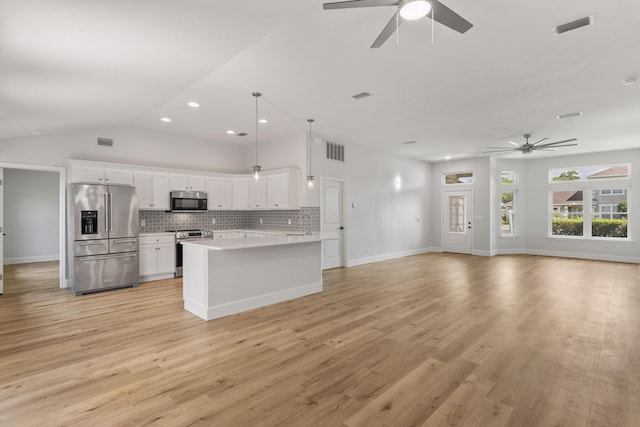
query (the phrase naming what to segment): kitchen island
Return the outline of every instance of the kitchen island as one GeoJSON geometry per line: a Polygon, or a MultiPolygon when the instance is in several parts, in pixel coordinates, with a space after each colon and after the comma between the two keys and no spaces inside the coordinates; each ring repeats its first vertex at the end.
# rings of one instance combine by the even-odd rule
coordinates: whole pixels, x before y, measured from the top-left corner
{"type": "Polygon", "coordinates": [[[307,236],[272,235],[261,237],[232,239],[192,241],[183,242],[183,289],[184,309],[206,320],[210,320],[232,314],[323,291],[322,290],[321,245],[323,240],[334,239],[338,236],[311,235],[307,236]]]}

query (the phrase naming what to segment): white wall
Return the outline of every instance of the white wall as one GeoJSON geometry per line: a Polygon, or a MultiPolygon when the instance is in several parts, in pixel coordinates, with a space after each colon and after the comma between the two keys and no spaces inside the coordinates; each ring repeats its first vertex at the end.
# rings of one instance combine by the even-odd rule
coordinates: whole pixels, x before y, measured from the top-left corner
{"type": "Polygon", "coordinates": [[[432,194],[432,198],[430,214],[431,224],[432,246],[442,249],[442,190],[473,189],[473,232],[472,253],[478,255],[492,255],[495,249],[491,242],[495,240],[492,234],[497,232],[495,222],[492,216],[492,200],[495,205],[495,195],[491,188],[491,158],[477,158],[436,163],[432,165],[430,190],[432,194]],[[444,188],[442,174],[456,172],[465,172],[472,171],[474,176],[473,185],[465,186],[451,186],[444,188]]]}
{"type": "Polygon", "coordinates": [[[0,158],[4,162],[59,166],[64,166],[65,160],[70,158],[88,160],[166,167],[195,170],[227,172],[246,172],[247,147],[243,145],[219,143],[176,134],[133,127],[90,130],[69,134],[50,135],[44,134],[30,137],[0,140],[0,158]],[[97,137],[105,137],[114,139],[114,147],[97,146],[97,137]]]}
{"type": "Polygon", "coordinates": [[[317,180],[314,190],[307,190],[307,200],[310,206],[319,206],[320,196],[320,176],[345,180],[346,205],[345,232],[348,245],[346,256],[348,265],[360,264],[409,254],[429,251],[431,246],[429,205],[431,200],[430,189],[430,165],[426,162],[390,154],[383,151],[354,144],[345,144],[345,163],[325,159],[325,145],[312,143],[313,161],[312,171],[317,180]],[[396,176],[401,177],[402,187],[397,191],[394,184],[396,176]]]}
{"type": "Polygon", "coordinates": [[[637,214],[637,207],[640,202],[640,149],[630,150],[605,152],[575,156],[564,156],[531,160],[527,161],[525,176],[526,187],[524,191],[526,207],[526,224],[524,228],[524,244],[528,253],[574,257],[580,258],[640,262],[640,245],[637,241],[640,237],[640,218],[637,214]],[[633,241],[613,241],[573,239],[548,238],[548,194],[551,189],[559,190],[558,184],[549,184],[548,179],[549,168],[556,168],[601,165],[619,164],[620,163],[632,163],[629,197],[629,208],[630,216],[629,233],[633,241]]]}
{"type": "Polygon", "coordinates": [[[30,170],[4,169],[4,231],[6,235],[4,239],[4,260],[5,264],[59,260],[59,177],[57,173],[30,170]]]}

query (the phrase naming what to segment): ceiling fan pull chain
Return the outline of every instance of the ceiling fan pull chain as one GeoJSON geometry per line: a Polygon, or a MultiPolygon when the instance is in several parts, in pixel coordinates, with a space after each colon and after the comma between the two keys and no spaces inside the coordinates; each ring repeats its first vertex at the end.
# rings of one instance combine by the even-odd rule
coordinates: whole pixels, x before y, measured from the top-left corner
{"type": "Polygon", "coordinates": [[[399,10],[396,14],[396,48],[400,47],[399,46],[399,10]]]}
{"type": "Polygon", "coordinates": [[[435,10],[432,9],[431,12],[432,23],[431,34],[431,44],[434,45],[434,30],[435,24],[434,26],[435,18],[435,10]]]}

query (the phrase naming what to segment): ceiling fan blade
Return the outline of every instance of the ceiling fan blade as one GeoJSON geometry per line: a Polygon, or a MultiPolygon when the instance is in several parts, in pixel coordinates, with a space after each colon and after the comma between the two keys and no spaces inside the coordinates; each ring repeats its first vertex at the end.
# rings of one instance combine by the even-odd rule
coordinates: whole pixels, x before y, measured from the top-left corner
{"type": "Polygon", "coordinates": [[[548,139],[550,138],[546,137],[532,144],[533,145],[535,146],[536,145],[542,142],[547,140],[548,139]]]}
{"type": "Polygon", "coordinates": [[[474,26],[455,12],[443,4],[435,0],[431,0],[432,7],[431,11],[426,15],[430,18],[460,33],[464,33],[474,26]]]}
{"type": "Polygon", "coordinates": [[[388,6],[397,6],[400,2],[397,0],[350,0],[352,1],[347,1],[328,3],[323,4],[323,10],[341,9],[350,8],[365,7],[388,6]]]}
{"type": "Polygon", "coordinates": [[[483,148],[497,149],[506,150],[515,150],[509,147],[499,147],[491,146],[487,146],[483,148]]]}
{"type": "Polygon", "coordinates": [[[539,145],[539,147],[546,147],[553,146],[555,145],[564,143],[569,142],[577,141],[577,138],[571,138],[573,139],[569,139],[555,142],[543,144],[539,145]]]}
{"type": "Polygon", "coordinates": [[[521,145],[517,143],[512,141],[508,141],[508,143],[513,145],[515,146],[519,146],[521,145]]]}
{"type": "Polygon", "coordinates": [[[377,48],[381,47],[384,43],[396,30],[399,26],[403,23],[404,19],[398,15],[397,11],[370,47],[373,48],[377,48]]]}
{"type": "MultiPolygon", "coordinates": [[[[515,149],[501,149],[499,150],[484,151],[481,153],[497,153],[501,152],[503,153],[519,151],[515,149]]],[[[491,147],[486,147],[489,148],[493,148],[491,147]]]]}
{"type": "Polygon", "coordinates": [[[579,144],[575,143],[573,144],[564,144],[560,145],[544,146],[538,146],[541,147],[537,149],[544,148],[550,148],[563,147],[576,146],[579,144]]]}

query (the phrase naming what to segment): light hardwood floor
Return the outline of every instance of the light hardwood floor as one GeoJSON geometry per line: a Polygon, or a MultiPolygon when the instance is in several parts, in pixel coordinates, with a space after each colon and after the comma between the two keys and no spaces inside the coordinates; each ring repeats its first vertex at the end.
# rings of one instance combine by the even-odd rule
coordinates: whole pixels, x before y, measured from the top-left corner
{"type": "Polygon", "coordinates": [[[527,256],[475,257],[451,254],[427,254],[323,273],[326,292],[207,322],[183,310],[179,279],[144,283],[140,287],[76,297],[57,287],[57,265],[50,263],[5,267],[5,295],[0,297],[0,426],[141,426],[441,426],[640,426],[640,269],[639,265],[527,256]]]}

